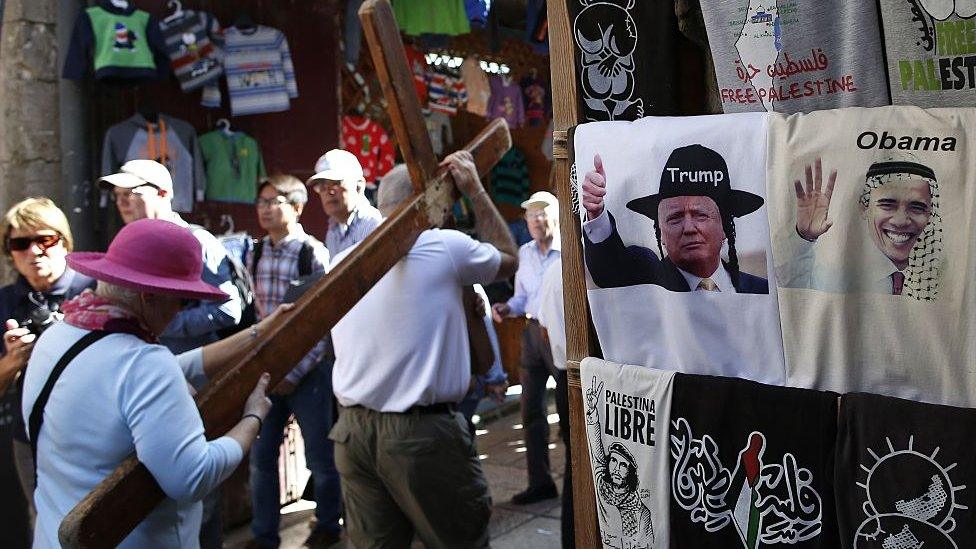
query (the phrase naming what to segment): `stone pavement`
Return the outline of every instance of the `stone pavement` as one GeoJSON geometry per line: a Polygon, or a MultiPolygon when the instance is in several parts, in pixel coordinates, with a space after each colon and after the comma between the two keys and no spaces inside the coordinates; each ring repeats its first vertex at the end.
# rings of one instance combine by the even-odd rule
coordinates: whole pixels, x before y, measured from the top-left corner
{"type": "MultiPolygon", "coordinates": [[[[486,415],[478,425],[477,442],[485,474],[488,480],[494,505],[490,526],[491,546],[496,549],[547,549],[560,547],[560,526],[561,504],[558,498],[526,506],[515,506],[510,503],[511,496],[527,487],[524,447],[516,395],[512,395],[500,411],[486,415]]],[[[282,520],[282,549],[300,548],[309,532],[309,521],[312,516],[311,504],[304,501],[284,509],[282,520]]],[[[555,482],[561,491],[565,448],[559,440],[558,419],[550,388],[549,392],[550,458],[555,482]]],[[[225,546],[234,549],[242,548],[249,538],[249,530],[245,527],[227,536],[225,546]]],[[[335,547],[348,547],[345,543],[335,547]]],[[[414,547],[423,547],[418,542],[414,547]]]]}

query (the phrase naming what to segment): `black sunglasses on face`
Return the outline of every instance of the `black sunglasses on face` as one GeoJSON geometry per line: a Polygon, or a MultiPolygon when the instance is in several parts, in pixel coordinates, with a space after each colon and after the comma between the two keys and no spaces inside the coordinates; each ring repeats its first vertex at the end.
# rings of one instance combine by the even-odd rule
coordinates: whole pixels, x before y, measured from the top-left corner
{"type": "Polygon", "coordinates": [[[24,251],[29,249],[33,244],[37,244],[42,250],[46,250],[58,244],[61,240],[60,235],[38,235],[29,237],[10,237],[7,241],[7,246],[10,251],[24,251]]]}

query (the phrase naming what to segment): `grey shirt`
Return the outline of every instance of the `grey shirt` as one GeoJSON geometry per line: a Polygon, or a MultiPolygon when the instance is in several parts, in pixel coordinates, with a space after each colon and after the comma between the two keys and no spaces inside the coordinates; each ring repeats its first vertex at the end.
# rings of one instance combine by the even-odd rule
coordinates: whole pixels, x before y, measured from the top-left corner
{"type": "Polygon", "coordinates": [[[890,104],[882,59],[877,14],[874,4],[844,0],[702,0],[701,4],[724,112],[762,111],[792,113],[853,106],[871,107],[890,104]]]}
{"type": "Polygon", "coordinates": [[[976,104],[976,20],[972,6],[962,6],[963,2],[926,3],[916,0],[880,0],[881,14],[892,99],[894,104],[916,105],[922,107],[970,107],[976,104]]]}

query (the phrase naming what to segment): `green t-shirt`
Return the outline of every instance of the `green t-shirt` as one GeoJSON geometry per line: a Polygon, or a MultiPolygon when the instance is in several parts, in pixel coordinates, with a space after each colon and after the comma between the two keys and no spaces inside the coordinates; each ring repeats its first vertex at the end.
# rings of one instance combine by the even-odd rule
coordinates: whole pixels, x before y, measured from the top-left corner
{"type": "Polygon", "coordinates": [[[259,145],[256,140],[242,132],[234,132],[229,135],[220,129],[203,134],[199,139],[200,148],[203,155],[207,178],[206,193],[206,200],[245,203],[255,203],[258,180],[267,176],[259,145]]]}
{"type": "Polygon", "coordinates": [[[156,69],[154,55],[146,35],[151,16],[146,11],[136,10],[127,15],[112,13],[99,6],[86,8],[95,38],[94,55],[94,68],[96,72],[105,67],[156,69]]]}

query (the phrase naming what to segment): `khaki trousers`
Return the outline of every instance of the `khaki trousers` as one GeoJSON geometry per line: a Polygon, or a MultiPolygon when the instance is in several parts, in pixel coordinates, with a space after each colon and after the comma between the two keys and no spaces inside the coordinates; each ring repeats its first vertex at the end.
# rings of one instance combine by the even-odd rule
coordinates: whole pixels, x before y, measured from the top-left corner
{"type": "Polygon", "coordinates": [[[346,531],[353,546],[359,549],[388,548],[409,548],[415,533],[428,549],[488,547],[488,525],[491,513],[491,500],[473,439],[461,413],[382,413],[359,407],[343,408],[329,437],[335,442],[335,463],[339,472],[346,514],[346,531]]]}

